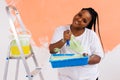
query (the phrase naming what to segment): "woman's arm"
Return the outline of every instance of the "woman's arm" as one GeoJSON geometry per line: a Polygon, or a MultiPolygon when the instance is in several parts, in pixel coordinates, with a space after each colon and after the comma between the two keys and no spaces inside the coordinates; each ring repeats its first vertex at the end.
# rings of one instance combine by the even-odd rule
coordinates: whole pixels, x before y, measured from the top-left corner
{"type": "Polygon", "coordinates": [[[103,49],[99,38],[95,32],[93,33],[91,33],[91,40],[90,44],[91,42],[91,47],[90,47],[92,55],[90,56],[88,64],[95,64],[99,63],[104,56],[103,49]]]}
{"type": "Polygon", "coordinates": [[[53,44],[51,44],[49,45],[49,49],[51,54],[54,53],[56,53],[55,48],[61,49],[61,48],[65,43],[65,42],[62,38],[61,40],[53,44]]]}
{"type": "Polygon", "coordinates": [[[89,59],[88,64],[96,64],[100,62],[101,58],[100,56],[94,54],[92,55],[91,55],[89,59]]]}
{"type": "Polygon", "coordinates": [[[64,31],[63,35],[63,39],[62,39],[55,43],[49,45],[49,49],[51,54],[53,53],[57,53],[55,50],[56,48],[61,49],[64,44],[65,44],[67,40],[70,40],[71,36],[70,30],[65,30],[67,31],[64,31]]]}

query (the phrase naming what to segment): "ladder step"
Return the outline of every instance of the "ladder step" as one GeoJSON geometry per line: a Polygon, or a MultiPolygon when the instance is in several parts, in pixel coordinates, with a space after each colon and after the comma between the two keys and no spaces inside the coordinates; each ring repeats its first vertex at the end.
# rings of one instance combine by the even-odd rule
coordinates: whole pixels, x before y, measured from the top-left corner
{"type": "MultiPolygon", "coordinates": [[[[9,59],[21,59],[21,56],[16,56],[18,57],[14,56],[10,56],[9,59]]],[[[27,59],[32,56],[34,55],[32,54],[28,54],[30,55],[25,56],[25,59],[27,59]]]]}
{"type": "MultiPolygon", "coordinates": [[[[31,72],[30,76],[33,77],[41,72],[41,68],[37,68],[31,72]]],[[[28,74],[27,77],[29,76],[28,74]]]]}

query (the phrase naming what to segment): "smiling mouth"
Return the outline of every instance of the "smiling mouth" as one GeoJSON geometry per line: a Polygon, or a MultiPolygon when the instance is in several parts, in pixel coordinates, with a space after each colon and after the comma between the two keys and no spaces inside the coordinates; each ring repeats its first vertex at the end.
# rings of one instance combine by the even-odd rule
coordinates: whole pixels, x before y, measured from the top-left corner
{"type": "Polygon", "coordinates": [[[79,22],[78,21],[74,21],[75,24],[78,25],[79,25],[79,22]]]}

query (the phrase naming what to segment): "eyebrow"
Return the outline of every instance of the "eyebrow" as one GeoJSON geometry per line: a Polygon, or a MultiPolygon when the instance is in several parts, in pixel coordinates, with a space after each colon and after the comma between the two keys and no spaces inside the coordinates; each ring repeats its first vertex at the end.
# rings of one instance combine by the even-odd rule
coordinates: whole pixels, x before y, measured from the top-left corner
{"type": "MultiPolygon", "coordinates": [[[[84,13],[84,11],[81,11],[77,13],[77,15],[81,15],[81,17],[84,13]]],[[[89,18],[88,17],[84,18],[88,23],[89,18]]]]}
{"type": "MultiPolygon", "coordinates": [[[[84,21],[85,19],[87,23],[88,19],[89,18],[85,18],[83,16],[84,21]]],[[[82,15],[81,11],[80,13],[79,11],[78,15],[82,15]]]]}

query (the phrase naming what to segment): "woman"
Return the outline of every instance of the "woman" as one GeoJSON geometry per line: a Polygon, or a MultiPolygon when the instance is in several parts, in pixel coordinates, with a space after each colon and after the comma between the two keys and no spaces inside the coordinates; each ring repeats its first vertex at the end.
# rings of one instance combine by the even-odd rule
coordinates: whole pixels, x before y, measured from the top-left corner
{"type": "MultiPolygon", "coordinates": [[[[81,11],[74,16],[72,24],[64,26],[61,26],[57,28],[55,32],[50,45],[49,44],[49,49],[51,54],[59,52],[60,49],[60,53],[70,53],[72,50],[72,53],[79,54],[77,53],[85,55],[87,54],[89,57],[88,65],[82,66],[73,67],[61,68],[57,71],[59,71],[59,80],[98,80],[99,73],[98,70],[98,64],[101,60],[103,57],[103,50],[100,42],[101,38],[99,39],[96,33],[95,34],[96,26],[96,20],[98,24],[99,23],[98,19],[98,15],[96,11],[92,8],[83,8],[81,11]],[[78,46],[75,48],[74,48],[75,46],[68,49],[66,45],[66,41],[70,41],[70,46],[77,42],[78,46]],[[93,32],[92,28],[93,26],[94,30],[93,32]]],[[[98,34],[99,32],[99,24],[98,26],[98,34]]],[[[99,35],[100,37],[100,34],[99,35]]]]}

